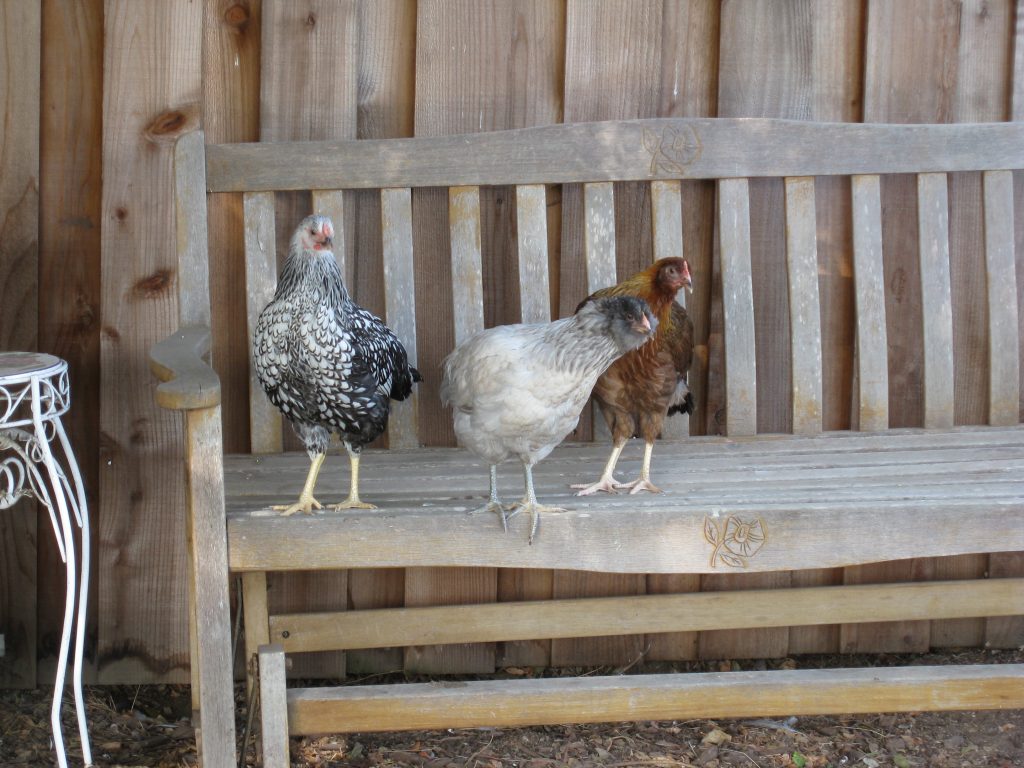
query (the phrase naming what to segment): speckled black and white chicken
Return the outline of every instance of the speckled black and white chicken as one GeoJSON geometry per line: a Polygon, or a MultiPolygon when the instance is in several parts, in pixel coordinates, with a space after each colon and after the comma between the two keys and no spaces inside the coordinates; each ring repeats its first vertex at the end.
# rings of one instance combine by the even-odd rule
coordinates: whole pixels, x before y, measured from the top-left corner
{"type": "Polygon", "coordinates": [[[453,408],[455,433],[462,444],[490,465],[490,500],[482,511],[498,512],[505,528],[510,512],[527,511],[531,517],[531,542],[539,525],[539,513],[565,511],[537,504],[531,467],[545,457],[576,427],[582,410],[598,377],[619,357],[650,340],[657,322],[644,300],[627,295],[593,300],[573,316],[548,323],[505,325],[481,331],[456,348],[445,360],[441,399],[453,408]],[[513,456],[522,462],[526,488],[523,500],[508,507],[502,506],[497,495],[496,465],[513,456]]]}
{"type": "Polygon", "coordinates": [[[392,400],[404,400],[411,394],[413,382],[422,380],[418,371],[409,365],[406,350],[392,331],[376,316],[352,302],[332,251],[333,225],[328,217],[316,215],[304,218],[293,235],[274,298],[261,313],[254,332],[253,357],[257,376],[269,399],[287,417],[309,453],[311,467],[297,503],[274,508],[286,515],[323,508],[312,494],[333,432],[339,434],[347,449],[352,467],[349,497],[332,509],[375,508],[359,498],[359,464],[361,450],[386,430],[392,400]]]}

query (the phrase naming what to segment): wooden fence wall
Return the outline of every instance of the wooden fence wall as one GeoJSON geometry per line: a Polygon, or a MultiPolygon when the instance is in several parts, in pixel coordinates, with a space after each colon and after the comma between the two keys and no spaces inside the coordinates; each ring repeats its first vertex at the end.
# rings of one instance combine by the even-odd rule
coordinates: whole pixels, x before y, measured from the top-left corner
{"type": "MultiPolygon", "coordinates": [[[[96,544],[89,638],[92,678],[105,683],[187,679],[187,645],[180,425],[156,407],[145,357],[148,346],[175,328],[176,314],[171,148],[177,134],[201,125],[210,142],[432,135],[585,120],[665,116],[750,116],[879,122],[1024,120],[1024,0],[4,0],[0,4],[0,349],[41,349],[70,361],[74,402],[68,422],[88,486],[96,544]]],[[[615,576],[573,573],[370,572],[351,575],[347,597],[355,606],[719,589],[994,575],[1024,570],[1019,555],[931,560],[791,575],[615,576]]],[[[775,656],[806,651],[921,650],[930,647],[1020,641],[1020,623],[973,620],[876,626],[803,628],[507,644],[498,663],[625,663],[647,648],[649,658],[775,656]]],[[[64,596],[60,565],[46,526],[24,506],[0,515],[0,625],[8,654],[0,659],[0,686],[31,685],[51,674],[64,596]]],[[[789,431],[787,313],[781,183],[752,181],[751,230],[758,334],[778,343],[758,346],[759,429],[789,431]]],[[[223,194],[210,202],[215,367],[223,378],[225,437],[229,451],[247,451],[247,352],[240,197],[223,194]]],[[[984,285],[976,244],[982,231],[979,178],[954,174],[950,190],[957,422],[982,424],[986,407],[984,285]]],[[[826,428],[850,427],[853,347],[849,190],[843,183],[821,183],[817,192],[826,428]]],[[[420,441],[451,444],[450,417],[438,406],[439,363],[452,345],[451,306],[445,196],[425,189],[414,194],[419,366],[427,376],[420,393],[420,441]]],[[[684,230],[696,286],[690,303],[699,345],[691,382],[701,406],[690,427],[694,434],[717,432],[722,391],[722,314],[714,292],[713,188],[704,182],[683,182],[684,230]]],[[[893,425],[921,424],[919,338],[911,310],[918,305],[912,217],[885,219],[885,279],[898,288],[888,308],[889,343],[902,362],[889,373],[893,425]]],[[[519,320],[512,199],[499,189],[482,191],[486,323],[519,320]]],[[[581,190],[571,186],[548,192],[553,314],[566,314],[586,292],[582,253],[581,190]]],[[[351,280],[357,301],[384,314],[377,197],[355,193],[348,243],[357,255],[351,280]]],[[[637,186],[617,189],[616,238],[620,276],[651,260],[649,199],[637,186]]],[[[346,599],[335,580],[296,578],[282,584],[279,598],[318,607],[346,599]]],[[[417,669],[487,668],[495,658],[466,647],[405,657],[417,669]]],[[[885,210],[914,207],[913,181],[893,177],[882,184],[885,210]]],[[[299,194],[281,204],[278,231],[287,234],[310,201],[299,194]]],[[[352,658],[348,668],[393,668],[402,657],[377,651],[352,658]]],[[[1024,260],[1024,178],[1017,174],[1017,255],[1024,260]]]]}

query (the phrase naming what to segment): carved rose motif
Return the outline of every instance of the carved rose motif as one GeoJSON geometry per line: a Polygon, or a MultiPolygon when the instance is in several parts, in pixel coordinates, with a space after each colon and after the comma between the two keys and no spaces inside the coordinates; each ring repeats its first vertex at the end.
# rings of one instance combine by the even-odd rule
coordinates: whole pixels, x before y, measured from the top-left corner
{"type": "Polygon", "coordinates": [[[670,126],[665,128],[660,136],[649,129],[644,130],[643,145],[652,156],[650,174],[654,176],[663,173],[684,175],[686,166],[691,164],[700,157],[702,146],[698,135],[692,126],[687,126],[683,131],[670,126]]]}
{"type": "Polygon", "coordinates": [[[741,568],[747,567],[747,560],[757,554],[767,541],[767,528],[762,518],[747,522],[734,515],[730,515],[723,520],[705,517],[704,522],[704,537],[714,548],[710,560],[711,567],[717,567],[719,561],[729,566],[741,568]]]}

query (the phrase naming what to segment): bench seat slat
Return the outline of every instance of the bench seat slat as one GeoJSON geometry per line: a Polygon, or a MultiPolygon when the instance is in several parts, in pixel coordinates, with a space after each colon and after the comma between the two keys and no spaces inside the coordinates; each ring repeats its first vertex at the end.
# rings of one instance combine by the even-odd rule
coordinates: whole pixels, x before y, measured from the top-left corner
{"type": "Polygon", "coordinates": [[[630,720],[654,720],[912,711],[941,709],[966,710],[1024,707],[1024,664],[1002,664],[851,669],[640,675],[431,683],[297,689],[288,691],[289,724],[292,735],[366,731],[538,725],[630,720]]]}
{"type": "Polygon", "coordinates": [[[953,407],[954,393],[952,313],[949,247],[948,185],[946,174],[938,173],[918,174],[918,213],[920,278],[921,282],[924,367],[924,426],[930,428],[945,428],[953,425],[954,411],[953,407]]]}
{"type": "Polygon", "coordinates": [[[885,315],[884,278],[882,247],[880,180],[876,175],[860,175],[851,177],[852,200],[854,285],[856,313],[856,366],[857,396],[855,425],[862,431],[878,431],[889,427],[888,396],[887,330],[885,315]]]}
{"type": "Polygon", "coordinates": [[[985,243],[985,256],[989,322],[989,362],[990,366],[989,403],[989,423],[993,425],[1010,425],[1018,423],[1020,380],[1019,368],[1018,313],[1016,290],[1017,281],[1014,251],[1014,210],[1013,173],[1006,171],[991,171],[983,174],[985,243]]]}
{"type": "MultiPolygon", "coordinates": [[[[260,312],[273,297],[276,287],[278,273],[274,211],[274,192],[269,192],[245,193],[243,202],[244,216],[246,266],[247,338],[252,340],[260,312]]],[[[266,397],[256,376],[254,367],[250,360],[250,445],[254,453],[275,453],[281,451],[283,443],[282,416],[266,397]]]]}

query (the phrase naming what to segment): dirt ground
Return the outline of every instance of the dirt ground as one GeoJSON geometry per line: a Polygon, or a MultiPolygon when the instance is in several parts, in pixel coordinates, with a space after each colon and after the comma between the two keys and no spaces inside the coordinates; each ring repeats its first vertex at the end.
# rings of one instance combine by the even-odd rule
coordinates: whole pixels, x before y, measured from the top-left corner
{"type": "MultiPolygon", "coordinates": [[[[365,768],[371,766],[426,766],[430,768],[529,768],[605,766],[619,768],[648,766],[718,768],[747,765],[751,768],[919,768],[1024,768],[1024,710],[1011,711],[850,715],[766,719],[639,722],[521,728],[495,728],[377,734],[349,734],[292,740],[293,765],[332,768],[365,768]]],[[[190,696],[186,685],[96,686],[87,689],[90,731],[96,766],[177,768],[196,765],[194,734],[188,717],[190,696]]],[[[0,766],[53,766],[49,727],[49,692],[41,691],[0,691],[0,766]]],[[[803,657],[765,662],[708,662],[675,666],[681,671],[836,666],[885,666],[895,664],[981,663],[1024,663],[1024,651],[972,651],[905,657],[803,657]]],[[[65,707],[65,731],[69,755],[80,764],[81,754],[70,704],[65,707]]],[[[243,730],[245,707],[239,688],[239,732],[243,730]]],[[[259,766],[252,746],[246,752],[246,765],[259,766]]],[[[585,674],[610,670],[562,670],[553,674],[585,674]]],[[[511,675],[531,674],[526,670],[512,670],[511,675]]]]}

